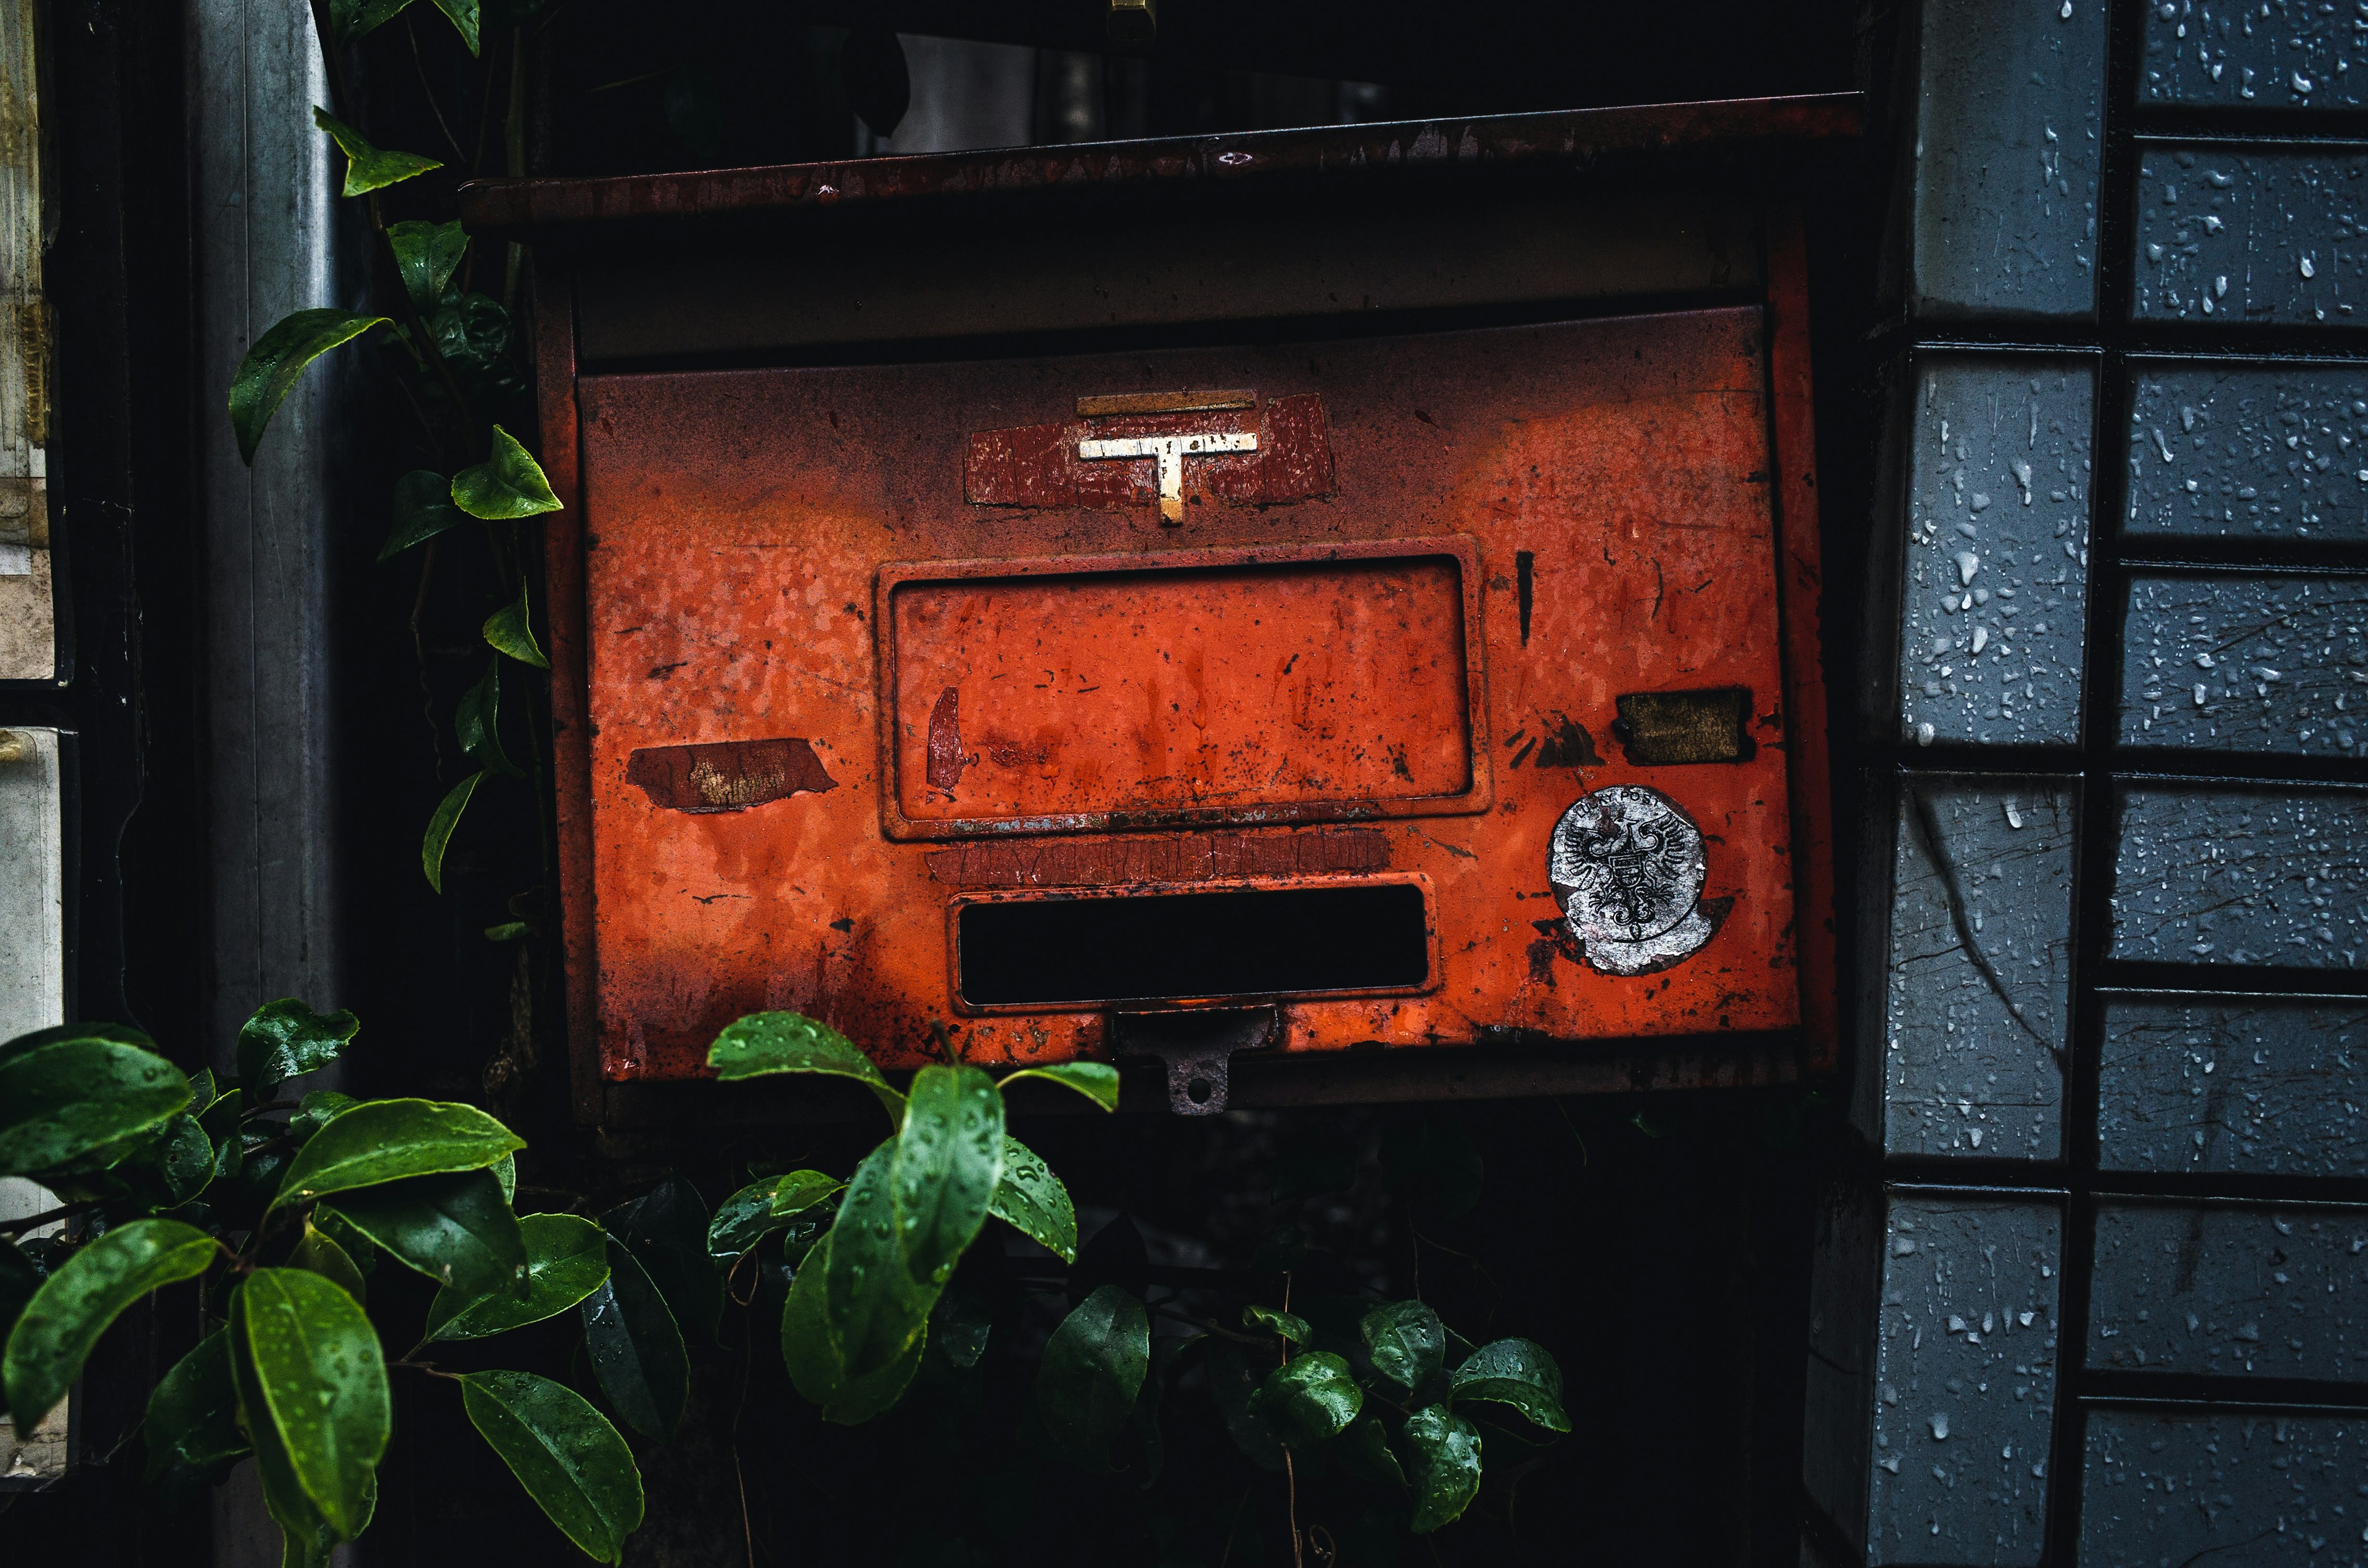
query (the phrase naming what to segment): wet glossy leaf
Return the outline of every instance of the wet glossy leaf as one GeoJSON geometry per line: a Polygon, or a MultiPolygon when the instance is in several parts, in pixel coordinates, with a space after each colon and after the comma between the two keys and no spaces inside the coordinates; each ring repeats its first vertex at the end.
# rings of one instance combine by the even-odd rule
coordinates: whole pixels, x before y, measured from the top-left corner
{"type": "Polygon", "coordinates": [[[270,1100],[270,1091],[284,1080],[333,1063],[359,1031],[359,1021],[353,1013],[342,1010],[325,1015],[313,1013],[301,999],[287,998],[264,1004],[241,1028],[236,1048],[236,1063],[241,1085],[254,1104],[270,1100]]]}
{"type": "Polygon", "coordinates": [[[332,28],[339,43],[351,43],[402,12],[411,0],[330,0],[332,28]]]}
{"type": "Polygon", "coordinates": [[[1008,1135],[1005,1136],[1003,1170],[989,1212],[1072,1265],[1077,1256],[1077,1234],[1074,1206],[1067,1189],[1042,1158],[1008,1135]]]}
{"type": "Polygon", "coordinates": [[[888,1085],[870,1058],[831,1027],[794,1012],[778,1011],[747,1015],[726,1027],[711,1047],[707,1063],[726,1082],[777,1073],[807,1073],[850,1078],[866,1085],[888,1110],[893,1120],[902,1120],[905,1097],[888,1085]]]}
{"type": "Polygon", "coordinates": [[[480,14],[479,0],[436,0],[437,6],[450,20],[472,56],[480,51],[480,14]]]}
{"type": "Polygon", "coordinates": [[[1295,1357],[1262,1380],[1253,1406],[1257,1413],[1270,1424],[1286,1444],[1297,1449],[1325,1442],[1347,1427],[1362,1408],[1362,1394],[1345,1358],[1330,1352],[1311,1352],[1295,1357]]]}
{"type": "Polygon", "coordinates": [[[455,474],[449,492],[452,503],[472,517],[491,520],[517,519],[562,509],[562,504],[551,489],[546,475],[531,455],[500,425],[492,426],[492,449],[488,460],[455,474]]]}
{"type": "Polygon", "coordinates": [[[308,1139],[336,1116],[359,1103],[355,1097],[333,1090],[314,1090],[302,1096],[297,1112],[290,1119],[289,1131],[300,1138],[308,1139]]]}
{"type": "Polygon", "coordinates": [[[489,660],[485,675],[460,699],[455,716],[455,732],[464,756],[483,769],[515,777],[522,776],[521,770],[507,758],[499,737],[500,676],[502,660],[489,660]]]}
{"type": "Polygon", "coordinates": [[[217,1244],[202,1232],[175,1221],[147,1218],[112,1229],[73,1255],[44,1279],[27,1302],[7,1338],[0,1373],[17,1431],[30,1432],[66,1392],[101,1335],[123,1311],[154,1290],[202,1274],[217,1256],[217,1244]]]}
{"type": "Polygon", "coordinates": [[[520,1300],[527,1290],[528,1257],[521,1230],[489,1169],[416,1177],[338,1194],[325,1206],[403,1263],[431,1278],[472,1297],[499,1293],[520,1300]]]}
{"type": "Polygon", "coordinates": [[[521,1216],[518,1222],[527,1251],[528,1295],[521,1301],[503,1291],[472,1296],[448,1288],[438,1290],[427,1312],[424,1339],[433,1341],[483,1337],[548,1319],[579,1304],[609,1278],[608,1242],[598,1227],[587,1219],[562,1213],[521,1216]]]}
{"type": "Polygon", "coordinates": [[[609,1276],[581,1302],[586,1352],[601,1389],[627,1424],[661,1441],[669,1439],[679,1426],[688,1396],[689,1366],[683,1336],[663,1295],[632,1252],[610,1238],[604,1247],[609,1276]]]}
{"type": "Polygon", "coordinates": [[[1475,1427],[1440,1405],[1430,1405],[1415,1413],[1405,1424],[1401,1438],[1412,1460],[1412,1483],[1417,1501],[1410,1528],[1417,1534],[1427,1534],[1458,1519],[1476,1494],[1481,1478],[1481,1438],[1475,1427]]]}
{"type": "Polygon", "coordinates": [[[313,110],[314,124],[330,137],[348,160],[340,194],[348,197],[363,195],[442,166],[441,162],[414,154],[379,149],[353,128],[316,107],[313,110]]]}
{"type": "Polygon", "coordinates": [[[1289,1344],[1304,1344],[1310,1339],[1313,1331],[1305,1320],[1296,1315],[1262,1306],[1254,1304],[1246,1307],[1243,1315],[1243,1327],[1274,1333],[1289,1344]]]}
{"type": "Polygon", "coordinates": [[[778,1214],[772,1206],[778,1184],[769,1177],[740,1188],[721,1203],[710,1222],[707,1236],[707,1252],[715,1267],[726,1274],[771,1232],[788,1227],[796,1213],[778,1214]]]}
{"type": "Polygon", "coordinates": [[[237,1403],[226,1329],[218,1329],[205,1336],[166,1373],[151,1394],[142,1425],[145,1479],[153,1486],[176,1467],[206,1471],[245,1454],[250,1447],[236,1425],[237,1403]]]}
{"type": "Polygon", "coordinates": [[[600,1221],[609,1234],[630,1249],[658,1289],[686,1337],[712,1338],[719,1325],[723,1300],[721,1281],[706,1249],[711,1215],[698,1190],[682,1177],[670,1176],[644,1195],[609,1210],[600,1221]]]}
{"type": "Polygon", "coordinates": [[[549,663],[535,639],[531,628],[527,587],[522,582],[517,600],[488,617],[482,629],[485,642],[501,653],[535,668],[549,669],[549,663]]]}
{"type": "Polygon", "coordinates": [[[432,315],[442,301],[447,286],[458,269],[467,249],[468,238],[460,221],[438,223],[410,220],[387,225],[385,234],[404,289],[422,317],[432,315]]]}
{"type": "Polygon", "coordinates": [[[444,858],[452,835],[475,790],[487,774],[482,769],[461,781],[441,801],[432,814],[422,841],[422,869],[433,890],[440,894],[444,858]]]}
{"type": "Polygon", "coordinates": [[[335,1118],[306,1143],[288,1170],[275,1205],[309,1200],[330,1194],[418,1176],[472,1170],[489,1166],[525,1143],[493,1117],[466,1105],[412,1098],[367,1101],[335,1118]]]}
{"type": "Polygon", "coordinates": [[[353,1297],[319,1275],[293,1269],[258,1269],[246,1276],[233,1301],[230,1329],[240,1362],[252,1371],[252,1390],[242,1377],[241,1394],[250,1433],[268,1422],[294,1479],[332,1534],[351,1540],[368,1520],[373,1471],[388,1440],[391,1418],[384,1364],[375,1330],[353,1297]]]}
{"type": "Polygon", "coordinates": [[[187,1110],[193,1116],[200,1115],[222,1095],[211,1068],[203,1068],[188,1076],[192,1097],[187,1110]]]}
{"type": "Polygon", "coordinates": [[[502,409],[524,387],[515,353],[516,327],[510,313],[497,300],[472,290],[447,298],[434,311],[427,321],[441,357],[472,403],[490,411],[502,409]]]}
{"type": "Polygon", "coordinates": [[[819,1171],[802,1169],[784,1174],[774,1181],[769,1202],[775,1216],[794,1216],[818,1205],[845,1187],[846,1183],[819,1171]]]}
{"type": "Polygon", "coordinates": [[[1107,1451],[1133,1409],[1150,1363],[1149,1319],[1141,1301],[1118,1286],[1102,1286],[1068,1314],[1047,1341],[1034,1389],[1035,1404],[1048,1438],[1062,1457],[1084,1471],[1105,1471],[1112,1468],[1107,1451]]]}
{"type": "Polygon", "coordinates": [[[138,1046],[107,1040],[76,1037],[0,1054],[0,1176],[75,1167],[120,1142],[157,1128],[186,1108],[192,1095],[187,1078],[165,1059],[138,1046]]]}
{"type": "Polygon", "coordinates": [[[995,1320],[991,1304],[982,1293],[958,1278],[941,1293],[930,1314],[928,1338],[953,1366],[966,1369],[975,1365],[986,1347],[995,1320]]]}
{"type": "Polygon", "coordinates": [[[228,400],[229,415],[243,461],[250,465],[268,425],[302,371],[319,356],[387,322],[386,317],[359,315],[326,307],[298,311],[280,320],[253,343],[235,371],[228,400]]]}
{"type": "Polygon", "coordinates": [[[937,1291],[914,1278],[900,1244],[893,1187],[898,1141],[891,1138],[860,1162],[844,1196],[826,1249],[816,1248],[792,1288],[791,1302],[794,1309],[803,1299],[799,1287],[819,1269],[822,1308],[841,1383],[857,1381],[901,1362],[925,1324],[937,1291]]]}
{"type": "Polygon", "coordinates": [[[284,1539],[283,1562],[287,1568],[312,1568],[324,1564],[336,1536],[302,1486],[286,1442],[270,1415],[252,1355],[243,1312],[244,1280],[233,1280],[225,1337],[237,1397],[239,1424],[250,1439],[269,1515],[280,1525],[284,1539]]]}
{"type": "Polygon", "coordinates": [[[1210,1345],[1205,1364],[1210,1393],[1235,1449],[1262,1470],[1280,1472],[1285,1468],[1285,1455],[1277,1433],[1255,1407],[1262,1376],[1273,1367],[1273,1353],[1231,1340],[1218,1340],[1210,1345]]]}
{"type": "Polygon", "coordinates": [[[381,564],[402,551],[430,540],[468,520],[467,515],[450,503],[449,480],[434,471],[417,470],[405,473],[393,487],[392,505],[393,520],[389,535],[376,560],[381,564]]]}
{"type": "Polygon", "coordinates": [[[1509,1404],[1540,1426],[1560,1434],[1572,1429],[1562,1404],[1563,1382],[1558,1364],[1542,1346],[1523,1338],[1506,1338],[1484,1346],[1453,1370],[1451,1395],[1457,1402],[1478,1400],[1509,1404]]]}
{"type": "Polygon", "coordinates": [[[1414,1392],[1442,1369],[1446,1340],[1445,1330],[1434,1311],[1423,1302],[1410,1301],[1384,1304],[1365,1315],[1360,1328],[1376,1372],[1405,1390],[1414,1392]]]}
{"type": "Polygon", "coordinates": [[[468,1416],[547,1517],[579,1548],[597,1560],[613,1564],[621,1561],[623,1540],[638,1528],[643,1516],[643,1484],[629,1448],[615,1428],[586,1401],[562,1384],[521,1371],[491,1371],[468,1374],[461,1380],[463,1403],[468,1416]]]}
{"type": "Polygon", "coordinates": [[[344,1289],[359,1303],[367,1303],[367,1287],[357,1265],[339,1242],[308,1221],[304,1233],[287,1258],[284,1267],[315,1273],[344,1289]]]}
{"type": "Polygon", "coordinates": [[[331,1209],[318,1206],[307,1218],[307,1222],[335,1241],[366,1278],[374,1273],[379,1251],[369,1237],[352,1226],[331,1209]]]}
{"type": "Polygon", "coordinates": [[[1343,1435],[1339,1452],[1350,1468],[1372,1482],[1403,1486],[1407,1481],[1398,1459],[1389,1446],[1382,1421],[1370,1410],[1362,1412],[1343,1435]]]}
{"type": "Polygon", "coordinates": [[[70,1040],[106,1040],[152,1051],[156,1049],[154,1040],[143,1032],[127,1026],[97,1021],[81,1021],[54,1026],[12,1037],[0,1044],[0,1059],[41,1046],[70,1040]]]}
{"type": "Polygon", "coordinates": [[[802,1397],[817,1406],[825,1419],[839,1425],[860,1425],[891,1409],[902,1396],[921,1363],[928,1335],[926,1314],[904,1352],[882,1367],[860,1377],[848,1377],[842,1355],[830,1328],[825,1303],[832,1243],[841,1233],[836,1228],[823,1236],[794,1278],[783,1308],[781,1325],[782,1351],[793,1384],[802,1397]]]}
{"type": "Polygon", "coordinates": [[[197,1196],[211,1182],[213,1173],[214,1147],[198,1119],[185,1111],[173,1117],[165,1123],[153,1156],[166,1188],[167,1202],[176,1206],[197,1196]]]}
{"type": "Polygon", "coordinates": [[[1074,1062],[1025,1069],[1007,1075],[1001,1082],[1006,1085],[1029,1078],[1052,1081],[1087,1097],[1106,1111],[1117,1110],[1121,1086],[1118,1070],[1105,1062],[1074,1062]]]}

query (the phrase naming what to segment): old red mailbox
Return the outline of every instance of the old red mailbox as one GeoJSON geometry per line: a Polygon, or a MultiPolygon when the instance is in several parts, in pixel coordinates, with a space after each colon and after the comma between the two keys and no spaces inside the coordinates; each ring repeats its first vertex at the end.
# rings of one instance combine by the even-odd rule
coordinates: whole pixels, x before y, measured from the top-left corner
{"type": "Polygon", "coordinates": [[[1322,1062],[1279,1094],[1440,1092],[1515,1070],[1543,1086],[1763,1081],[1821,1061],[1833,1038],[1827,799],[1802,242],[1776,172],[1801,144],[1854,129],[1849,100],[1807,99],[1599,111],[632,178],[479,185],[465,197],[475,225],[534,241],[544,462],[566,505],[549,534],[566,902],[579,1102],[588,1117],[631,1120],[644,1085],[701,1077],[707,1044],[735,1016],[781,1006],[820,1016],[895,1067],[951,1048],[986,1064],[1140,1053],[1166,1056],[1178,1109],[1222,1106],[1231,1052],[1322,1062]]]}

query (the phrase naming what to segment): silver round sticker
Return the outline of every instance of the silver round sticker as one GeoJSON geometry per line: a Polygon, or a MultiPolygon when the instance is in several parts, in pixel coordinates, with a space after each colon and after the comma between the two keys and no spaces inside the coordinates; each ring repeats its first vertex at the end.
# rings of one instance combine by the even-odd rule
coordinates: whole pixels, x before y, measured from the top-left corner
{"type": "Polygon", "coordinates": [[[1589,966],[1601,972],[1631,976],[1666,969],[1691,955],[1707,942],[1718,925],[1699,907],[1708,873],[1703,835],[1683,809],[1656,790],[1641,785],[1611,785],[1583,796],[1565,812],[1554,829],[1549,854],[1549,880],[1589,966]]]}

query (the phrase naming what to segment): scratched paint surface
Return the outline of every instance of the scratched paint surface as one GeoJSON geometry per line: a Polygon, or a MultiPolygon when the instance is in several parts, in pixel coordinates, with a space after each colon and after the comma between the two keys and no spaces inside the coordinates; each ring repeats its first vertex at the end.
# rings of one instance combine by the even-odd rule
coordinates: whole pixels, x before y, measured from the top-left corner
{"type": "MultiPolygon", "coordinates": [[[[912,1065],[940,1022],[975,1060],[1053,1060],[1098,1051],[1105,1019],[1093,1009],[966,1017],[951,996],[944,843],[892,841],[882,827],[901,771],[882,752],[876,578],[883,562],[961,562],[1458,537],[1473,541],[1482,667],[1451,671],[1447,585],[1430,562],[1301,574],[1296,597],[1220,572],[1136,601],[1098,585],[1000,606],[1036,623],[943,632],[939,649],[1017,661],[1040,633],[1064,642],[1067,690],[1096,669],[1147,692],[1155,653],[1121,631],[1201,649],[1209,722],[1224,741],[1205,756],[1178,707],[1147,729],[1170,746],[1190,733],[1202,789],[1423,791],[1484,768],[1494,791],[1483,813],[1450,787],[1437,811],[1363,826],[1384,843],[1332,875],[1418,873],[1429,881],[1440,973],[1422,995],[1286,1000],[1286,1050],[1465,1043],[1507,1033],[1577,1040],[1791,1027],[1797,1018],[1761,315],[1740,309],[1390,339],[987,362],[588,377],[581,383],[598,960],[603,1064],[610,1079],[694,1076],[716,1029],[746,1010],[787,1006],[829,1019],[891,1065],[912,1065]],[[964,494],[973,434],[1067,421],[1080,396],[1199,386],[1255,387],[1261,403],[1315,394],[1327,411],[1334,472],[1330,493],[1283,504],[1236,500],[1188,474],[1184,526],[1163,527],[1156,506],[979,506],[964,494]],[[1585,792],[1644,783],[1680,804],[1708,841],[1705,900],[1733,901],[1714,937],[1682,964],[1648,976],[1604,976],[1577,962],[1546,871],[1554,824],[1585,792]],[[669,810],[627,777],[636,749],[805,736],[836,787],[724,812],[669,810]],[[1743,687],[1755,744],[1741,762],[1648,767],[1630,763],[1612,728],[1623,693],[1743,687]],[[1270,666],[1320,645],[1341,675],[1302,720],[1270,666]],[[1445,700],[1458,679],[1482,698],[1475,724],[1445,700]],[[1071,619],[1089,599],[1096,636],[1071,619]]],[[[1040,798],[1124,801],[1135,835],[1181,828],[1188,790],[1141,760],[1126,714],[1033,692],[1004,708],[968,672],[902,673],[893,711],[920,734],[904,774],[926,789],[931,768],[998,810],[1040,798]],[[946,688],[961,748],[932,755],[926,742],[946,688]],[[1091,785],[1030,752],[1104,758],[1091,785]]],[[[1227,840],[1339,833],[1229,823],[1227,840]]]]}

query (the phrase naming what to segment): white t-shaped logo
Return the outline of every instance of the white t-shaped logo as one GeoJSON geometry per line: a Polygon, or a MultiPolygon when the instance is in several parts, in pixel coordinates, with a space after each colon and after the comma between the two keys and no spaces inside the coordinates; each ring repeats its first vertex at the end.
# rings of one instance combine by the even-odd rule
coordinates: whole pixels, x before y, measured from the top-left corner
{"type": "Polygon", "coordinates": [[[1182,477],[1185,456],[1258,450],[1258,437],[1254,432],[1224,433],[1083,439],[1078,453],[1084,460],[1156,458],[1162,521],[1168,526],[1180,525],[1183,519],[1182,477]]]}

